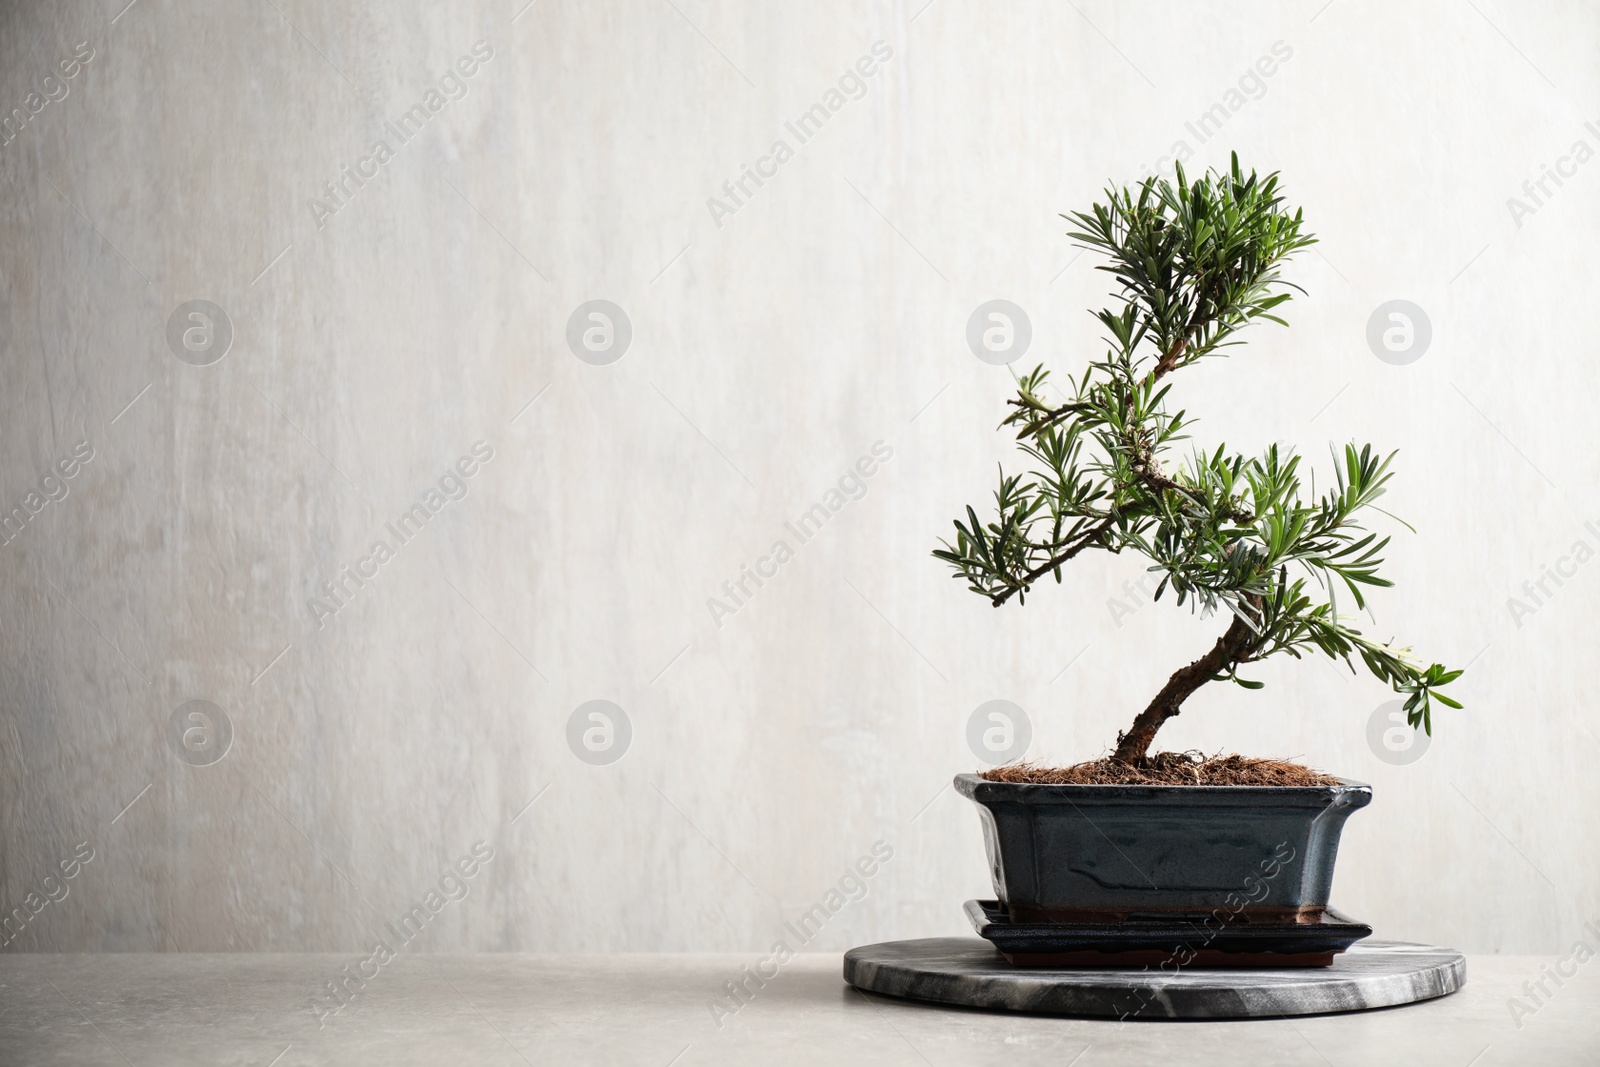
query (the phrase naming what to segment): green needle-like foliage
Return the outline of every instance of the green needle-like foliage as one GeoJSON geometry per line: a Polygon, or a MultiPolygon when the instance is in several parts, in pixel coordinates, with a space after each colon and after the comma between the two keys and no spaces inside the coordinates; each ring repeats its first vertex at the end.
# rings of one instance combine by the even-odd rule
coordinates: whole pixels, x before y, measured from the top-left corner
{"type": "Polygon", "coordinates": [[[1235,333],[1258,318],[1288,325],[1274,312],[1292,296],[1278,268],[1316,240],[1282,202],[1277,175],[1242,174],[1235,154],[1229,174],[1210,172],[1191,184],[1179,164],[1175,182],[1150,177],[1135,189],[1107,190],[1108,203],[1068,217],[1072,238],[1110,260],[1100,268],[1117,277],[1120,307],[1099,311],[1109,347],[1058,400],[1046,399],[1048,372],[1041,366],[1021,378],[1006,420],[1033,466],[1024,474],[1000,474],[995,519],[984,524],[971,506],[955,524],[955,539],[933,553],[997,607],[1015,595],[1021,603],[1039,578],[1062,581],[1062,566],[1085,549],[1140,552],[1161,576],[1155,599],[1168,592],[1204,616],[1226,609],[1231,626],[1206,655],[1177,671],[1119,741],[1115,755],[1129,764],[1144,761],[1155,732],[1198,687],[1213,679],[1261,688],[1237,672],[1272,655],[1320,652],[1355,668],[1355,658],[1406,698],[1408,722],[1431,733],[1431,702],[1462,706],[1436,690],[1462,673],[1435,663],[1424,669],[1404,649],[1363,636],[1337,609],[1341,591],[1357,609],[1367,609],[1363,588],[1392,585],[1378,574],[1387,540],[1362,528],[1362,517],[1386,491],[1393,454],[1381,458],[1368,446],[1346,445],[1336,463],[1333,489],[1303,500],[1300,457],[1273,445],[1258,457],[1194,450],[1181,465],[1167,459],[1173,445],[1188,438],[1185,412],[1168,410],[1169,376],[1237,343],[1235,333]]]}

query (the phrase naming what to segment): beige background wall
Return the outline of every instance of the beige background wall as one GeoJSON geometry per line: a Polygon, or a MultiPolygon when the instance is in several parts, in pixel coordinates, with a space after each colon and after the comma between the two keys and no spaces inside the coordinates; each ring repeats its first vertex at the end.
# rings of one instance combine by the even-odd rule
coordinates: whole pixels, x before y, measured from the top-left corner
{"type": "Polygon", "coordinates": [[[1318,663],[1271,663],[1264,692],[1205,691],[1162,737],[1167,746],[1291,756],[1375,785],[1378,800],[1348,825],[1334,899],[1385,934],[1486,951],[1555,952],[1600,914],[1600,741],[1593,723],[1596,566],[1585,561],[1530,614],[1515,619],[1506,602],[1581,539],[1598,549],[1593,406],[1600,382],[1592,315],[1600,163],[1586,160],[1516,218],[1506,204],[1581,141],[1600,149],[1600,13],[1580,3],[1117,4],[570,2],[408,3],[11,3],[0,16],[0,108],[56,93],[1,150],[0,507],[12,510],[81,441],[94,455],[0,552],[0,904],[15,909],[84,841],[94,854],[7,950],[359,950],[482,840],[495,852],[417,942],[426,950],[763,950],[881,839],[894,852],[811,947],[962,931],[961,901],[988,891],[975,815],[946,783],[975,764],[965,725],[979,703],[1007,698],[1029,713],[1035,757],[1067,761],[1100,754],[1166,674],[1212,642],[1216,623],[1123,597],[1134,559],[1083,558],[1065,586],[995,613],[927,555],[954,515],[990,494],[1010,373],[975,359],[962,335],[977,305],[1001,297],[1027,310],[1035,355],[1072,372],[1092,354],[1106,281],[1056,218],[1184,145],[1193,169],[1240,155],[1277,170],[1324,241],[1294,265],[1293,329],[1259,328],[1233,359],[1184,376],[1178,388],[1204,443],[1294,443],[1327,472],[1328,441],[1365,440],[1402,451],[1390,505],[1419,528],[1396,538],[1376,629],[1469,670],[1425,757],[1399,767],[1369,749],[1366,729],[1386,690],[1318,663]],[[594,698],[625,708],[633,739],[620,762],[590,766],[567,747],[568,716],[594,698]],[[633,341],[612,365],[581,362],[565,343],[568,315],[593,298],[625,308],[633,341]],[[1369,315],[1393,298],[1425,309],[1433,341],[1415,363],[1382,363],[1364,339],[1369,315]],[[191,366],[167,345],[167,319],[192,299],[221,306],[234,333],[221,361],[191,366]],[[493,452],[391,560],[360,561],[479,441],[493,452]],[[168,722],[191,699],[213,702],[232,725],[231,747],[205,767],[179,760],[168,722]],[[880,40],[893,54],[805,145],[784,130],[880,40]],[[784,530],[880,440],[893,454],[806,544],[784,530]],[[794,555],[736,614],[714,620],[706,601],[783,539],[794,555]],[[407,142],[386,131],[481,40],[484,61],[407,142]],[[735,211],[715,218],[706,201],[784,138],[794,153],[735,211]],[[377,573],[326,618],[307,605],[347,565],[377,573]],[[377,172],[335,209],[322,190],[346,166],[377,172]],[[94,52],[73,78],[39,88],[82,41],[94,52]],[[1227,121],[1203,143],[1186,127],[1219,102],[1227,121]],[[1227,94],[1280,41],[1271,76],[1227,94]],[[362,165],[380,139],[393,158],[362,165]]]}

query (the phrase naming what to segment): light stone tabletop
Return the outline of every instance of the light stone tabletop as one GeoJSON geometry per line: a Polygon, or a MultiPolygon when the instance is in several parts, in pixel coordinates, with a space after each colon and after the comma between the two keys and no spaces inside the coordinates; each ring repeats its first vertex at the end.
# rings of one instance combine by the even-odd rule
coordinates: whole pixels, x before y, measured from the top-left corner
{"type": "Polygon", "coordinates": [[[880,1067],[1160,1064],[1165,1067],[1221,1065],[1494,1067],[1507,1064],[1600,1065],[1600,971],[1582,967],[1559,986],[1545,977],[1550,958],[1471,955],[1465,988],[1452,995],[1404,1007],[1358,1013],[1235,1021],[1127,1022],[955,1009],[858,993],[842,981],[840,954],[802,954],[740,1001],[729,1000],[726,989],[759,955],[403,955],[377,971],[336,1015],[324,993],[354,957],[344,955],[194,954],[40,955],[0,955],[0,1064],[180,1067],[191,1064],[291,1067],[312,1064],[452,1065],[603,1064],[685,1067],[704,1064],[844,1064],[864,1062],[880,1067]],[[1507,1001],[1542,979],[1550,996],[1515,1019],[1507,1001]]]}

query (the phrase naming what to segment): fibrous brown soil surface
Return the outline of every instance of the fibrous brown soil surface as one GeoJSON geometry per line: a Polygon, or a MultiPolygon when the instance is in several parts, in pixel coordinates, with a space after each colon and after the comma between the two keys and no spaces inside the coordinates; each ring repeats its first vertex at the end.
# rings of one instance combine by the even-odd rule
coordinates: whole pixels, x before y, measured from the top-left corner
{"type": "Polygon", "coordinates": [[[1025,763],[1005,765],[982,772],[981,777],[991,781],[1032,784],[1068,784],[1218,786],[1265,786],[1296,787],[1336,785],[1338,779],[1297,763],[1271,759],[1250,758],[1235,754],[1206,756],[1198,752],[1158,752],[1136,767],[1107,756],[1060,769],[1025,763]]]}

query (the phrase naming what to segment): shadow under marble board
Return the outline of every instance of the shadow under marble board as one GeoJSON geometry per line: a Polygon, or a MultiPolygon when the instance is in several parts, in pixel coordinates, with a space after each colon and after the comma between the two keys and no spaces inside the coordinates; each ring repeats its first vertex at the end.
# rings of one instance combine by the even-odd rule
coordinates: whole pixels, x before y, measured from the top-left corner
{"type": "Polygon", "coordinates": [[[1204,1019],[1267,1017],[1357,1011],[1412,1003],[1451,994],[1465,984],[1465,957],[1452,949],[1394,941],[1359,941],[1327,967],[1276,969],[1021,969],[1012,967],[990,942],[973,938],[930,938],[872,944],[851,949],[844,957],[844,979],[859,990],[904,998],[981,1009],[1135,1019],[1179,1018],[1204,1019]]]}

